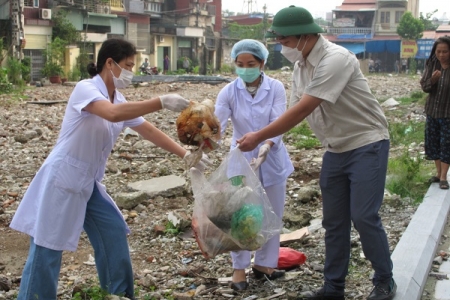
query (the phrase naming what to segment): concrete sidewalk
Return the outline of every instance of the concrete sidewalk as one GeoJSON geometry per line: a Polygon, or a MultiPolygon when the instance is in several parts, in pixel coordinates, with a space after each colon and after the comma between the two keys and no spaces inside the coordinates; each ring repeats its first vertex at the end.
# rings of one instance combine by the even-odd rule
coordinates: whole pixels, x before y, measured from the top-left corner
{"type": "MultiPolygon", "coordinates": [[[[418,208],[392,254],[393,267],[394,278],[397,284],[397,293],[393,300],[417,300],[421,299],[424,288],[427,281],[432,262],[436,254],[438,246],[446,224],[450,205],[450,194],[449,190],[443,190],[439,188],[438,183],[433,183],[430,187],[424,198],[424,200],[418,208]]],[[[444,300],[450,300],[450,280],[443,280],[436,285],[435,290],[435,299],[444,300]]],[[[450,262],[445,262],[441,267],[440,272],[446,272],[450,274],[450,262]]]]}

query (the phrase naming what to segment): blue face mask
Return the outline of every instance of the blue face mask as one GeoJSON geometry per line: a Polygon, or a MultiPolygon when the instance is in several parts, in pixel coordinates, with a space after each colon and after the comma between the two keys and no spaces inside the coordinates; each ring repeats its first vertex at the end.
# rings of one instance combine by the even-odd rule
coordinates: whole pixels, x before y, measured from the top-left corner
{"type": "Polygon", "coordinates": [[[255,81],[261,74],[260,68],[258,67],[250,68],[246,68],[236,67],[236,73],[243,81],[247,83],[251,83],[255,81]]]}

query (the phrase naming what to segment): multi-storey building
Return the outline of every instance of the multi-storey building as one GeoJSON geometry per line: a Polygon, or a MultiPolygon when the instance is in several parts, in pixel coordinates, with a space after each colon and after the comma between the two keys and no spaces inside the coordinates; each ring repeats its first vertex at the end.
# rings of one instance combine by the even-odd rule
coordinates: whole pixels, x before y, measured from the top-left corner
{"type": "Polygon", "coordinates": [[[397,33],[397,27],[404,13],[410,11],[415,18],[419,18],[419,0],[344,0],[341,5],[335,8],[332,12],[332,25],[327,28],[327,39],[343,46],[347,48],[356,54],[368,55],[373,59],[377,59],[381,61],[383,71],[393,71],[394,65],[396,60],[400,59],[400,43],[401,39],[397,33]]]}
{"type": "Polygon", "coordinates": [[[6,32],[18,53],[32,58],[32,80],[40,80],[40,70],[44,64],[43,51],[51,41],[52,35],[52,17],[57,11],[62,9],[67,11],[66,17],[81,34],[82,38],[81,44],[67,46],[65,71],[69,71],[75,63],[76,58],[80,53],[80,47],[89,54],[91,60],[95,61],[97,53],[102,42],[111,37],[115,37],[128,39],[136,45],[139,53],[135,61],[138,66],[145,58],[149,58],[151,65],[162,68],[164,55],[169,55],[171,63],[170,70],[177,70],[177,60],[186,56],[200,64],[202,70],[206,71],[207,66],[217,69],[220,65],[219,45],[221,26],[221,0],[8,0],[0,4],[0,21],[6,23],[12,19],[14,25],[10,32],[6,32]]]}

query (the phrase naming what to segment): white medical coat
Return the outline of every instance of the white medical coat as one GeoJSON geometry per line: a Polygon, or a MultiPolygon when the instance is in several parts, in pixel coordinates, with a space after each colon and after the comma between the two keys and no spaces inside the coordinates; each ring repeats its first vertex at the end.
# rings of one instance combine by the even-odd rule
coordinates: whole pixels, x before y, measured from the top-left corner
{"type": "MultiPolygon", "coordinates": [[[[92,193],[95,183],[106,200],[116,208],[118,214],[122,215],[115,203],[107,193],[104,185],[100,184],[104,175],[107,159],[121,131],[126,127],[134,127],[143,123],[144,119],[140,117],[126,121],[113,123],[83,110],[89,103],[96,101],[110,101],[107,89],[101,77],[97,75],[91,79],[80,81],[74,88],[67,105],[59,137],[55,146],[35,176],[25,194],[9,227],[28,234],[34,238],[34,243],[50,249],[75,251],[83,228],[87,203],[92,193]]],[[[126,102],[124,96],[116,89],[114,104],[126,102]]]]}
{"type": "MultiPolygon", "coordinates": [[[[218,95],[215,106],[215,113],[221,124],[221,133],[223,137],[228,124],[228,119],[231,119],[233,130],[231,149],[236,148],[236,140],[240,138],[246,133],[257,131],[261,129],[277,119],[286,109],[286,92],[282,83],[263,74],[263,80],[254,98],[250,94],[247,90],[243,81],[239,78],[228,84],[222,89],[218,95]]],[[[281,135],[270,139],[274,143],[265,161],[260,167],[260,178],[263,185],[265,187],[281,183],[287,179],[294,169],[282,139],[281,135]]],[[[261,144],[252,151],[243,153],[249,163],[253,157],[257,157],[261,144]]]]}

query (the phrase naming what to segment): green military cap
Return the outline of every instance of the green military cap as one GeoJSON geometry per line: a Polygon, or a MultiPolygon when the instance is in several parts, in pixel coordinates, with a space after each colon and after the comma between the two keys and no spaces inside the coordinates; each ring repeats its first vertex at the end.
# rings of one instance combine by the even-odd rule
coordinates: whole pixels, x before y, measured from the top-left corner
{"type": "Polygon", "coordinates": [[[265,36],[267,38],[272,38],[278,36],[287,36],[307,34],[311,34],[320,33],[324,32],[322,28],[314,22],[313,18],[309,11],[304,8],[292,5],[288,7],[281,10],[274,16],[273,20],[272,25],[266,33],[265,36]]]}

